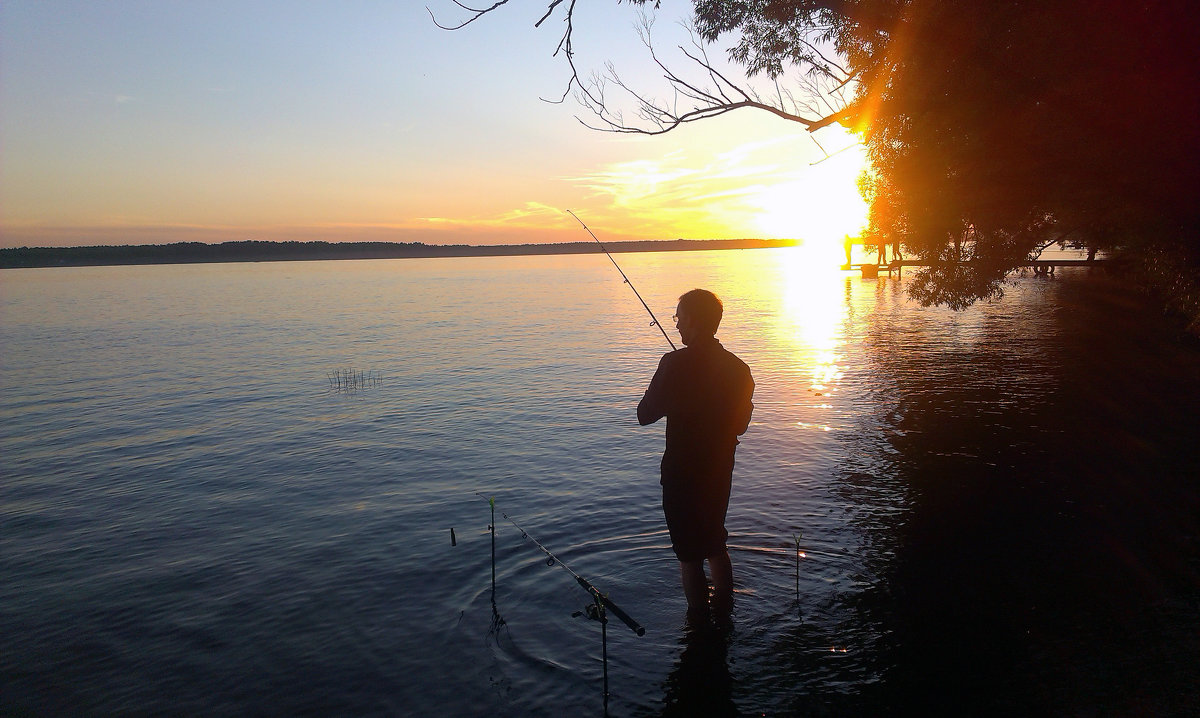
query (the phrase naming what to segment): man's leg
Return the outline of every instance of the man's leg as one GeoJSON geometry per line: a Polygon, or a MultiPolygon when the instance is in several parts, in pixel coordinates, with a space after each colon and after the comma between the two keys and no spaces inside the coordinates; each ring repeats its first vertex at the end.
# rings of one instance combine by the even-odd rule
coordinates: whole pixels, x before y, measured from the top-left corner
{"type": "Polygon", "coordinates": [[[733,593],[733,577],[731,561],[727,548],[720,551],[708,557],[708,560],[713,582],[713,602],[718,618],[728,619],[732,611],[733,593]]]}
{"type": "Polygon", "coordinates": [[[680,561],[682,584],[688,606],[688,618],[694,621],[706,620],[708,616],[708,587],[702,560],[693,562],[689,561],[680,561]]]}

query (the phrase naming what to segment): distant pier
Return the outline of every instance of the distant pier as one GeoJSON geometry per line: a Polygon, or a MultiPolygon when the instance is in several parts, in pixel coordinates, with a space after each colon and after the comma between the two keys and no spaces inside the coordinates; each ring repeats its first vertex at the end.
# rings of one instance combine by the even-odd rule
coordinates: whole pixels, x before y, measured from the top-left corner
{"type": "MultiPolygon", "coordinates": [[[[904,267],[919,267],[930,266],[929,262],[922,260],[894,259],[888,262],[843,264],[841,270],[860,269],[863,278],[873,278],[884,272],[890,275],[894,272],[900,275],[904,267]]],[[[1057,267],[1089,267],[1104,266],[1108,260],[1102,259],[1042,259],[1018,263],[1016,267],[1033,269],[1035,274],[1042,275],[1053,275],[1057,267]]]]}
{"type": "MultiPolygon", "coordinates": [[[[894,272],[900,276],[904,267],[919,267],[932,266],[930,262],[923,260],[910,260],[901,258],[900,242],[878,243],[869,243],[847,235],[843,240],[846,262],[840,267],[844,271],[859,269],[864,278],[874,278],[885,271],[889,276],[894,272]],[[851,260],[853,245],[874,248],[873,253],[878,253],[877,261],[855,263],[851,260]],[[893,259],[888,260],[889,248],[893,259]]],[[[1109,260],[1096,258],[1096,249],[1088,248],[1086,258],[1037,259],[1016,264],[1013,268],[1032,268],[1036,275],[1053,275],[1058,267],[1084,266],[1088,267],[1103,266],[1109,260]]],[[[962,263],[969,266],[971,261],[962,263]]]]}

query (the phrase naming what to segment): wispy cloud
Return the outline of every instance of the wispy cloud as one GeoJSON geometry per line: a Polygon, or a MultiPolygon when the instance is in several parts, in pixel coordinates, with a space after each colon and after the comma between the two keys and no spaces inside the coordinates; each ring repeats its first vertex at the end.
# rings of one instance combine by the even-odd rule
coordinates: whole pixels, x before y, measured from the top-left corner
{"type": "Polygon", "coordinates": [[[592,172],[566,179],[589,192],[612,223],[623,222],[633,231],[650,236],[734,237],[763,235],[791,237],[831,233],[825,226],[817,227],[817,216],[840,216],[851,212],[850,202],[836,193],[841,185],[854,194],[854,179],[832,174],[833,165],[813,167],[811,163],[822,156],[809,137],[797,134],[752,141],[717,153],[677,150],[658,158],[608,164],[592,172]]]}
{"type": "Polygon", "coordinates": [[[563,217],[562,211],[541,202],[527,201],[523,206],[509,210],[498,215],[488,216],[426,217],[417,218],[417,222],[438,226],[478,227],[525,226],[539,228],[561,224],[563,217]]]}
{"type": "Polygon", "coordinates": [[[746,225],[746,214],[753,209],[746,199],[775,183],[792,170],[787,161],[800,155],[786,140],[774,139],[748,143],[723,153],[694,155],[678,150],[659,158],[615,163],[603,167],[594,172],[567,179],[591,193],[594,199],[604,200],[610,213],[624,213],[639,218],[632,223],[646,234],[661,234],[669,228],[676,234],[688,234],[702,236],[745,235],[754,231],[746,225]]]}

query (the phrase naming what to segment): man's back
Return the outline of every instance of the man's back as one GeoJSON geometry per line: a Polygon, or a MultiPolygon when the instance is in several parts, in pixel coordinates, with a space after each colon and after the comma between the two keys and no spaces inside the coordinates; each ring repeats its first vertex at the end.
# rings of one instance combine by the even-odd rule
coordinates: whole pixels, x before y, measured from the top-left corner
{"type": "Polygon", "coordinates": [[[751,401],[754,385],[748,366],[713,338],[665,355],[639,407],[639,420],[645,424],[667,416],[666,445],[662,463],[662,482],[695,480],[703,476],[729,476],[733,466],[733,456],[738,436],[746,431],[753,407],[751,401]]]}

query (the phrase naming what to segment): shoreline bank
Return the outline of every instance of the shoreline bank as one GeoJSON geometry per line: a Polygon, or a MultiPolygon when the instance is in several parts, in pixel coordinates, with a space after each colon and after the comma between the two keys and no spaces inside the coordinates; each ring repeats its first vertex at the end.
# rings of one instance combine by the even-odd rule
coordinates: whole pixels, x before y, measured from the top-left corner
{"type": "MultiPolygon", "coordinates": [[[[0,248],[0,269],[80,266],[285,261],[504,256],[602,253],[601,246],[595,242],[575,242],[547,244],[489,245],[427,245],[423,243],[358,242],[340,243],[318,241],[306,242],[238,241],[218,244],[187,242],[158,245],[113,245],[77,247],[0,248]]],[[[644,240],[613,242],[603,245],[610,253],[772,248],[798,245],[799,240],[750,239],[696,240],[644,240]]]]}

